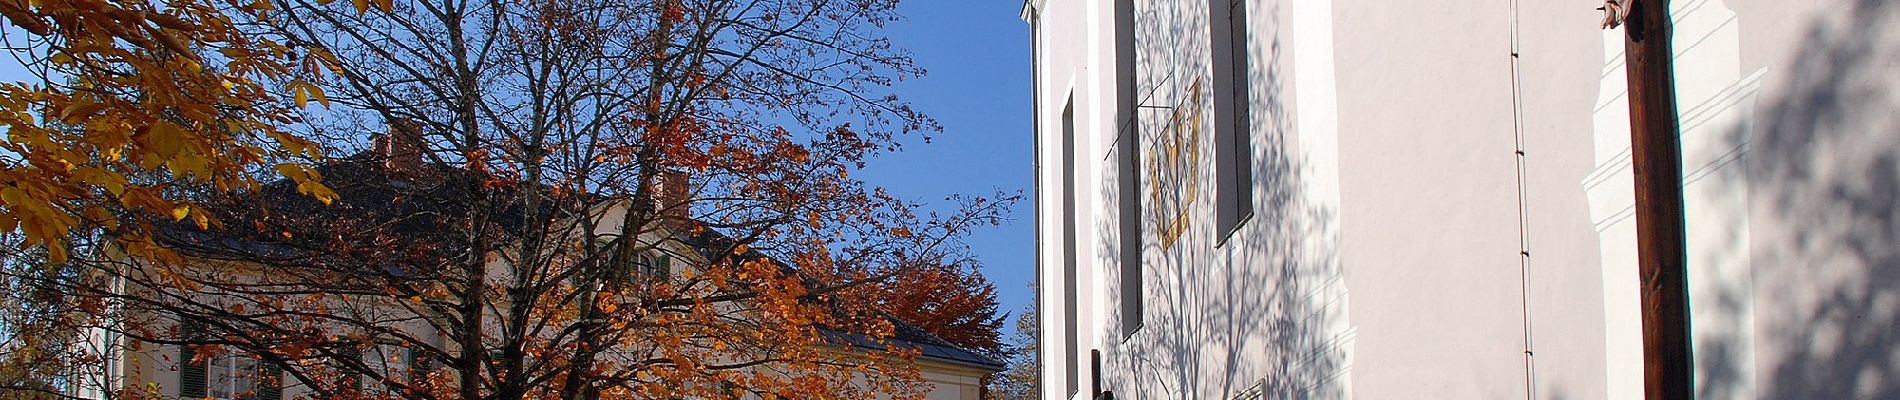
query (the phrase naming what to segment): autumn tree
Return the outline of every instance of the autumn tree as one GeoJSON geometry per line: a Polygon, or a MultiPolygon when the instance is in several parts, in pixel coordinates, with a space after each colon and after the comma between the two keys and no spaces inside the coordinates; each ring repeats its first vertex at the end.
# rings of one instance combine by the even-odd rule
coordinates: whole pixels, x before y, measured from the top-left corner
{"type": "MultiPolygon", "coordinates": [[[[283,164],[286,170],[304,168],[299,162],[321,157],[318,148],[286,127],[298,119],[301,103],[279,96],[285,87],[302,87],[319,70],[298,68],[284,43],[245,35],[226,11],[235,1],[205,0],[167,1],[164,5],[142,0],[0,1],[0,15],[19,32],[3,36],[8,50],[34,80],[0,83],[0,126],[6,130],[5,149],[0,152],[0,231],[17,234],[23,247],[45,249],[48,260],[59,262],[68,256],[67,236],[98,228],[112,230],[124,240],[144,241],[143,225],[121,226],[128,216],[163,215],[208,222],[213,216],[191,213],[192,203],[171,188],[179,184],[205,185],[227,190],[253,189],[259,184],[253,167],[283,164]]],[[[328,196],[317,175],[290,175],[315,194],[328,196]]]]}
{"type": "MultiPolygon", "coordinates": [[[[1012,357],[1008,360],[1008,369],[994,376],[987,388],[987,393],[992,399],[1013,400],[1040,399],[1040,393],[1040,328],[1039,313],[1033,304],[1025,308],[1015,321],[1015,332],[1011,340],[1012,357]]],[[[1030,292],[1036,292],[1033,284],[1030,292]]]]}
{"type": "Polygon", "coordinates": [[[999,314],[995,288],[978,270],[953,265],[906,270],[878,286],[876,302],[887,312],[951,343],[1000,358],[1005,349],[1000,330],[1005,317],[999,314]]]}
{"type": "MultiPolygon", "coordinates": [[[[237,192],[256,188],[269,167],[302,172],[321,152],[295,129],[302,107],[286,90],[306,83],[320,71],[298,67],[284,43],[245,35],[229,12],[239,3],[219,0],[179,0],[160,3],[139,0],[0,1],[0,13],[9,29],[0,39],[25,74],[0,85],[0,127],[6,134],[0,147],[0,287],[6,290],[0,314],[0,393],[9,398],[54,396],[72,371],[96,360],[72,351],[84,343],[83,328],[96,325],[105,304],[99,297],[74,296],[62,287],[109,285],[68,260],[75,251],[87,255],[109,240],[122,250],[160,259],[171,255],[152,241],[151,224],[183,219],[203,224],[216,222],[182,187],[205,187],[237,192]]],[[[316,174],[291,175],[310,195],[331,196],[316,174]]]]}
{"type": "MultiPolygon", "coordinates": [[[[251,0],[209,8],[233,19],[232,36],[273,43],[308,76],[288,85],[290,103],[321,103],[297,117],[323,147],[360,151],[310,168],[288,163],[273,172],[290,177],[252,194],[213,184],[181,189],[193,203],[180,223],[155,226],[153,240],[181,257],[147,257],[133,245],[103,246],[72,261],[84,279],[35,279],[90,306],[105,321],[85,327],[145,344],[138,349],[188,371],[240,356],[240,372],[262,376],[257,395],[431,399],[729,398],[733,397],[864,398],[880,393],[905,397],[921,393],[912,351],[887,340],[893,327],[874,304],[845,294],[966,251],[958,239],[976,226],[996,223],[1012,196],[958,198],[956,211],[932,214],[851,177],[872,158],[897,149],[900,136],[937,132],[937,124],[888,91],[889,84],[924,72],[879,32],[894,17],[894,1],[738,0],[251,0]],[[202,208],[218,218],[192,218],[202,208]]],[[[176,393],[201,396],[202,386],[119,394],[128,396],[176,393]]],[[[152,214],[179,217],[176,207],[152,214]]]]}

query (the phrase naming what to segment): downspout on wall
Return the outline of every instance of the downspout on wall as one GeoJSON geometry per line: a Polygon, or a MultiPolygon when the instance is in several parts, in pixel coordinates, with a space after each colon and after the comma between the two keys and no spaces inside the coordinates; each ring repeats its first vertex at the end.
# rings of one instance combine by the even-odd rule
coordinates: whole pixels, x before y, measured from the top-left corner
{"type": "MultiPolygon", "coordinates": [[[[1034,245],[1035,288],[1032,303],[1037,310],[1037,346],[1041,349],[1041,334],[1046,331],[1040,310],[1042,298],[1043,250],[1041,188],[1042,178],[1040,112],[1041,107],[1040,94],[1040,58],[1038,12],[1039,0],[1026,0],[1020,13],[1019,17],[1029,25],[1029,46],[1031,62],[1031,92],[1032,110],[1031,121],[1032,133],[1032,203],[1034,207],[1034,245]]],[[[1039,383],[1047,381],[1046,376],[1047,370],[1041,367],[1044,359],[1043,352],[1038,350],[1033,361],[1037,366],[1039,383]]],[[[1041,397],[1041,384],[1036,389],[1037,396],[1041,397]]]]}

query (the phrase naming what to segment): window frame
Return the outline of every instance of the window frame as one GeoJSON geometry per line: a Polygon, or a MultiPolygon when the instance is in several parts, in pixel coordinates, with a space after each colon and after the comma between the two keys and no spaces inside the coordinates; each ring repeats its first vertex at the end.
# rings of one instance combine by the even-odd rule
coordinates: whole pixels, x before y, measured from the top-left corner
{"type": "Polygon", "coordinates": [[[262,398],[262,380],[265,370],[263,362],[254,357],[249,357],[229,352],[204,360],[205,375],[204,393],[207,398],[227,400],[256,400],[262,398]],[[249,390],[243,390],[244,383],[248,383],[249,390]]]}

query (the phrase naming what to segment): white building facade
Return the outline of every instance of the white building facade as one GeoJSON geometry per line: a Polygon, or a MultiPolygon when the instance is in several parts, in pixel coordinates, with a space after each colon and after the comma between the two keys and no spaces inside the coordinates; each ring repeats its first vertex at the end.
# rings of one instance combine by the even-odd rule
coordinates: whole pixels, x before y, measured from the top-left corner
{"type": "MultiPolygon", "coordinates": [[[[1043,399],[1086,399],[1110,392],[1115,399],[1355,398],[1382,399],[1640,399],[1642,376],[1638,280],[1622,30],[1600,30],[1600,1],[1132,0],[1029,0],[1022,12],[1033,37],[1039,287],[1043,399]]],[[[1900,2],[1881,0],[1673,0],[1676,100],[1680,116],[1697,398],[1900,398],[1900,172],[1900,2]]]]}

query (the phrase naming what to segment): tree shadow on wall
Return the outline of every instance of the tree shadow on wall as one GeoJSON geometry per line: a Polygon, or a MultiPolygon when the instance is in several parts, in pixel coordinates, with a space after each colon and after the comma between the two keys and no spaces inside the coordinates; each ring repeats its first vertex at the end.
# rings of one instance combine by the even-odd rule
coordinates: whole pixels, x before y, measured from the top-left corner
{"type": "MultiPolygon", "coordinates": [[[[1343,382],[1332,382],[1347,363],[1337,337],[1346,315],[1335,315],[1333,301],[1344,301],[1342,293],[1323,290],[1338,280],[1336,214],[1330,207],[1308,203],[1301,193],[1304,161],[1291,154],[1292,115],[1288,95],[1279,31],[1282,10],[1273,2],[1253,2],[1264,9],[1249,42],[1252,122],[1253,216],[1225,243],[1217,244],[1227,232],[1214,232],[1214,152],[1212,102],[1204,98],[1203,132],[1196,143],[1203,156],[1195,175],[1200,186],[1154,181],[1147,164],[1178,109],[1194,102],[1185,98],[1192,81],[1204,71],[1207,47],[1183,46],[1205,38],[1205,2],[1174,9],[1143,9],[1140,26],[1141,88],[1176,94],[1142,98],[1165,99],[1166,104],[1145,103],[1139,114],[1141,179],[1148,182],[1141,190],[1144,270],[1143,325],[1133,336],[1123,336],[1119,289],[1103,287],[1107,321],[1097,333],[1105,344],[1103,368],[1110,376],[1127,377],[1124,381],[1104,380],[1103,387],[1122,399],[1229,398],[1242,393],[1257,393],[1260,399],[1342,398],[1343,382]],[[1198,191],[1200,197],[1189,208],[1192,222],[1176,243],[1165,248],[1154,236],[1158,226],[1153,189],[1198,191]],[[1188,71],[1172,75],[1157,71],[1188,71]]],[[[1119,243],[1113,235],[1102,235],[1093,254],[1104,284],[1120,283],[1119,243]]],[[[1104,199],[1119,199],[1119,169],[1105,169],[1098,193],[1104,199]]],[[[1096,228],[1105,233],[1118,230],[1118,220],[1104,219],[1096,228]]],[[[1122,154],[1109,154],[1103,161],[1111,163],[1122,154]]],[[[1089,387],[1084,379],[1082,398],[1089,387]]]]}
{"type": "MultiPolygon", "coordinates": [[[[1759,397],[1783,399],[1900,398],[1900,288],[1900,159],[1900,23],[1900,3],[1889,0],[1859,0],[1836,12],[1842,18],[1818,18],[1809,27],[1786,71],[1780,89],[1764,99],[1753,132],[1735,130],[1731,140],[1750,140],[1746,163],[1751,201],[1752,262],[1755,274],[1756,374],[1759,397]]],[[[1729,364],[1737,360],[1704,359],[1698,395],[1707,398],[1732,396],[1741,378],[1729,364]]],[[[1721,352],[1743,344],[1717,339],[1695,344],[1697,353],[1721,352]]],[[[1699,304],[1691,306],[1726,307],[1735,305],[1699,304]]]]}

